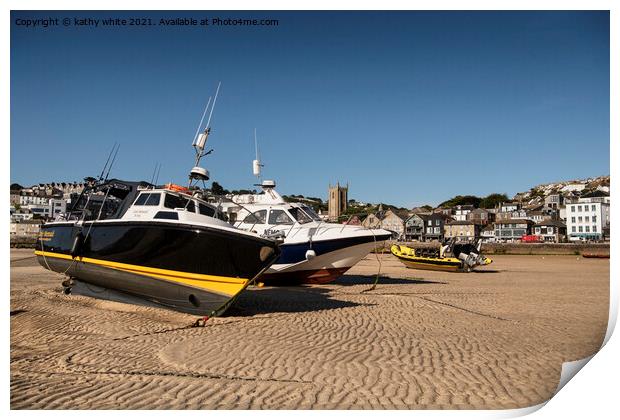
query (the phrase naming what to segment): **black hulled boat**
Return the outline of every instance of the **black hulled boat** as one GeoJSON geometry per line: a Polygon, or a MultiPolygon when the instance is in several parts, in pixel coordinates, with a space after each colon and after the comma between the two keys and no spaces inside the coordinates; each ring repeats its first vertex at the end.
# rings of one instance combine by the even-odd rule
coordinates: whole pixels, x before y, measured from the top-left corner
{"type": "MultiPolygon", "coordinates": [[[[196,153],[196,165],[190,172],[188,188],[170,184],[160,187],[143,182],[129,182],[103,177],[108,161],[98,180],[91,178],[90,184],[82,193],[69,212],[56,221],[42,225],[35,252],[42,267],[68,275],[72,280],[63,283],[66,292],[124,301],[147,303],[197,315],[212,316],[222,314],[238,294],[267,269],[279,256],[280,252],[276,242],[235,228],[226,222],[220,210],[206,201],[207,190],[196,185],[202,180],[203,188],[210,175],[207,170],[198,166],[200,159],[213,151],[204,152],[210,129],[210,121],[219,86],[204,131],[199,135],[202,119],[192,144],[196,153]]],[[[202,118],[204,119],[211,102],[210,98],[202,118]]]]}
{"type": "Polygon", "coordinates": [[[86,188],[65,219],[43,224],[35,252],[39,262],[45,268],[65,274],[77,281],[66,291],[80,290],[82,294],[127,301],[145,300],[153,304],[198,315],[214,315],[222,313],[230,301],[276,260],[280,252],[275,242],[234,228],[224,221],[218,209],[200,198],[197,194],[172,185],[156,188],[145,183],[127,182],[114,179],[86,188]]]}

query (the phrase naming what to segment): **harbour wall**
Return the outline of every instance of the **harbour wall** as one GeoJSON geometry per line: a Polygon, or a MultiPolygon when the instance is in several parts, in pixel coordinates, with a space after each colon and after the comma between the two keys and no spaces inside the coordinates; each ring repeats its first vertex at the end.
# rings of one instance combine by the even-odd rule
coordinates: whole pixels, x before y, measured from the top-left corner
{"type": "MultiPolygon", "coordinates": [[[[587,253],[601,255],[610,255],[610,243],[518,243],[483,243],[482,248],[482,252],[486,255],[580,255],[587,253]]],[[[398,244],[416,248],[440,247],[440,243],[435,241],[431,242],[405,242],[387,241],[385,245],[384,252],[390,253],[389,248],[394,244],[398,244]]]]}
{"type": "Polygon", "coordinates": [[[515,243],[484,243],[482,246],[482,253],[490,255],[511,255],[580,255],[587,253],[602,255],[610,255],[610,243],[515,243]]]}

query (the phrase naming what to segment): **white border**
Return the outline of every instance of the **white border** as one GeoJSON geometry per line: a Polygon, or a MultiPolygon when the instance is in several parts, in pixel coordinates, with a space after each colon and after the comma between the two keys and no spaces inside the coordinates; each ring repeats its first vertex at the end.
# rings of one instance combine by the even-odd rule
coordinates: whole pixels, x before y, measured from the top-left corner
{"type": "MultiPolygon", "coordinates": [[[[187,0],[177,0],[173,2],[155,1],[119,0],[82,2],[73,0],[60,0],[52,4],[48,1],[4,0],[1,7],[3,12],[1,38],[2,74],[0,112],[0,126],[4,134],[6,149],[1,158],[3,165],[1,188],[6,198],[10,181],[10,121],[9,70],[10,34],[10,10],[254,10],[376,10],[379,6],[383,10],[603,10],[610,10],[611,39],[610,48],[611,61],[610,112],[611,119],[610,136],[617,141],[610,141],[611,175],[614,180],[617,171],[613,164],[618,164],[618,125],[614,117],[620,115],[618,104],[618,43],[620,18],[618,2],[609,0],[575,1],[526,0],[518,1],[491,1],[477,0],[465,2],[456,0],[437,2],[383,0],[379,3],[366,0],[350,2],[319,0],[302,3],[269,0],[259,1],[240,0],[235,2],[187,0]]],[[[495,411],[390,411],[389,416],[404,417],[431,418],[435,417],[494,418],[514,417],[536,411],[531,418],[541,419],[562,418],[580,418],[593,415],[604,418],[610,413],[617,412],[618,361],[615,355],[619,353],[618,338],[611,336],[617,318],[618,304],[618,265],[616,259],[611,258],[611,296],[610,321],[605,340],[607,344],[583,369],[577,380],[571,381],[541,410],[535,411],[544,405],[517,410],[495,411]]],[[[382,411],[330,412],[321,411],[291,412],[285,411],[219,412],[139,412],[133,411],[112,414],[144,417],[185,416],[237,417],[243,415],[272,420],[272,418],[330,416],[355,416],[366,417],[384,415],[382,411]]],[[[2,401],[4,409],[9,411],[9,346],[10,342],[8,308],[10,300],[8,281],[9,277],[8,241],[4,240],[4,289],[5,315],[3,319],[5,342],[3,349],[5,374],[2,401]]],[[[9,413],[12,417],[59,416],[66,418],[77,418],[86,415],[94,417],[108,417],[111,413],[103,411],[91,411],[87,413],[71,411],[41,412],[14,411],[9,413]]],[[[0,237],[8,238],[8,225],[3,223],[0,237]]],[[[612,219],[619,220],[617,206],[612,205],[612,219]]],[[[618,238],[618,229],[612,225],[612,237],[618,238]]],[[[615,257],[617,248],[612,244],[611,252],[615,257]]]]}

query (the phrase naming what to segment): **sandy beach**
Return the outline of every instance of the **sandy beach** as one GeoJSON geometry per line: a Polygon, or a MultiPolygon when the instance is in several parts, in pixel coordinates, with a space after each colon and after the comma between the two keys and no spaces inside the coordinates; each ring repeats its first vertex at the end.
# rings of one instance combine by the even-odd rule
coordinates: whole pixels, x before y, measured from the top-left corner
{"type": "Polygon", "coordinates": [[[521,408],[549,400],[558,385],[562,362],[583,358],[598,351],[606,331],[609,300],[609,260],[566,256],[495,255],[493,264],[473,273],[445,273],[407,269],[391,255],[370,255],[333,284],[302,287],[250,287],[224,317],[209,320],[204,327],[190,327],[197,317],[175,312],[62,294],[62,276],[42,269],[28,250],[11,250],[11,409],[340,409],[521,408]],[[381,277],[375,290],[367,291],[381,265],[381,277]]]}

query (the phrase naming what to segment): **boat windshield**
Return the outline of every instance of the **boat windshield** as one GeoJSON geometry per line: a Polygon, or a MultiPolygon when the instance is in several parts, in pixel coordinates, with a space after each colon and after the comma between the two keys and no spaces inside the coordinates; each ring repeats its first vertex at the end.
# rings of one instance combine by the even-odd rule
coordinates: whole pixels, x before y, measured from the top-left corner
{"type": "Polygon", "coordinates": [[[308,223],[313,221],[311,217],[306,214],[301,208],[292,206],[288,209],[290,214],[301,224],[303,224],[308,223]]]}
{"type": "Polygon", "coordinates": [[[305,213],[311,217],[314,221],[322,221],[322,220],[319,216],[311,207],[304,205],[302,206],[301,206],[305,213]]]}

